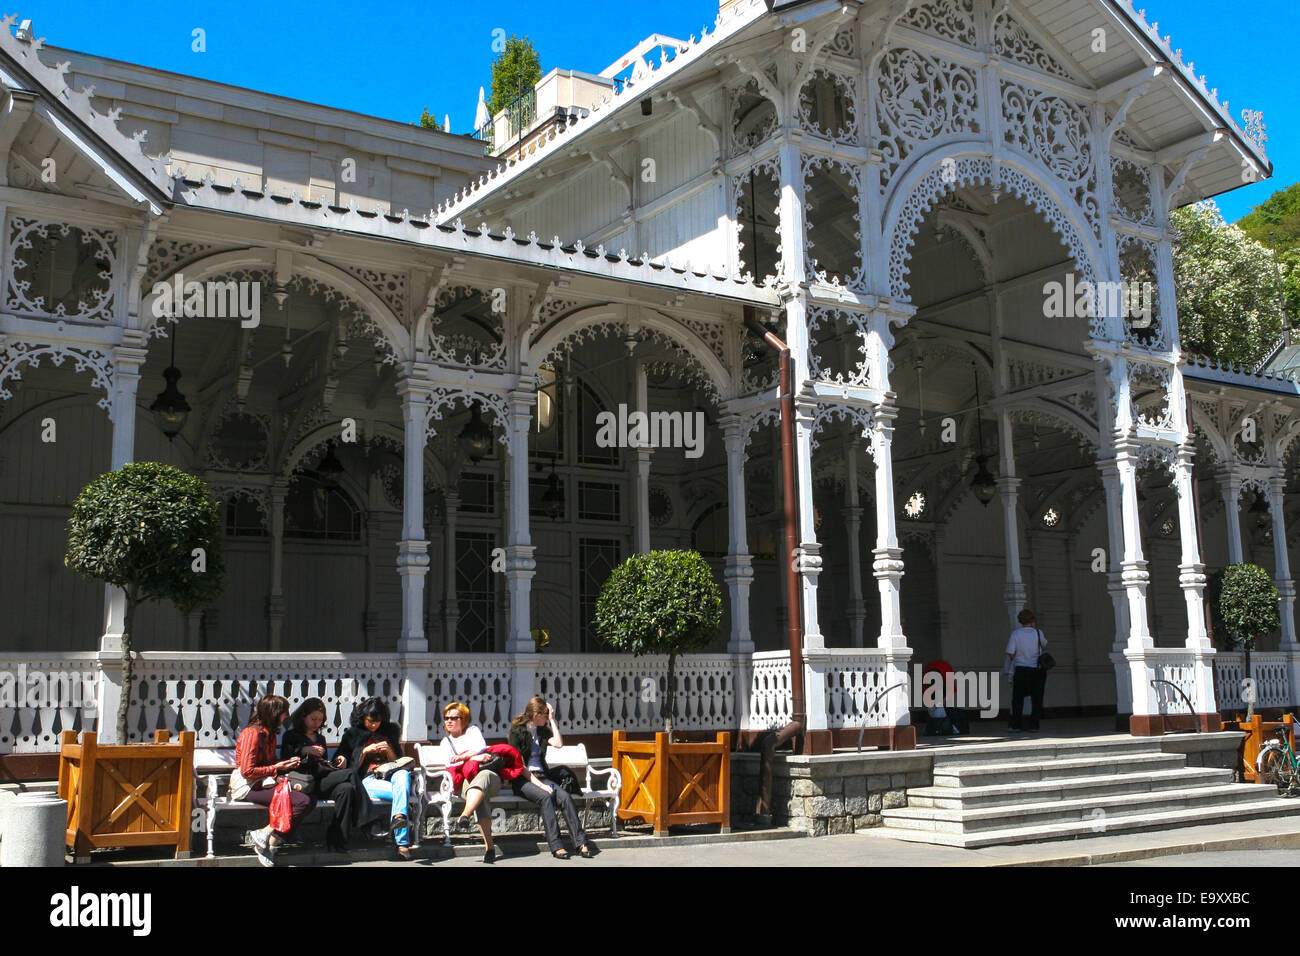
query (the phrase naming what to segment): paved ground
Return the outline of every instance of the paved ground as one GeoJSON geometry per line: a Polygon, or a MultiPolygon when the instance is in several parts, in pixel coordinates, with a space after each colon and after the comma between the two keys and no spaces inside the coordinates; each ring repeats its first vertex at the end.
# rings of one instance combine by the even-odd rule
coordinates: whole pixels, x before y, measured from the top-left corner
{"type": "MultiPolygon", "coordinates": [[[[829,866],[842,867],[1063,866],[1113,865],[1180,866],[1296,865],[1300,860],[1300,826],[1294,821],[1265,820],[1152,833],[974,850],[909,843],[867,833],[832,837],[694,844],[615,846],[591,860],[557,861],[543,850],[512,848],[495,866],[620,867],[676,867],[829,866]]],[[[412,864],[390,861],[357,862],[357,866],[483,866],[480,853],[441,860],[427,860],[412,864]]]]}

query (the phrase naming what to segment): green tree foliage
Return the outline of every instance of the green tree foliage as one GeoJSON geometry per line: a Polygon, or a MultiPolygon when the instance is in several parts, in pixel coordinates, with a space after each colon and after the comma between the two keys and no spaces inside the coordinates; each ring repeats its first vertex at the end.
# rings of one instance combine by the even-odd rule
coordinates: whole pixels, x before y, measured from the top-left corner
{"type": "Polygon", "coordinates": [[[1171,219],[1176,231],[1174,256],[1179,324],[1183,349],[1251,367],[1260,362],[1277,342],[1282,329],[1281,282],[1271,252],[1235,226],[1226,223],[1214,202],[1204,202],[1175,211],[1171,219]]]}
{"type": "Polygon", "coordinates": [[[1300,182],[1284,190],[1277,191],[1249,214],[1238,221],[1237,225],[1248,235],[1260,243],[1276,251],[1279,265],[1285,276],[1285,292],[1288,311],[1292,317],[1292,326],[1296,325],[1295,318],[1300,315],[1300,182]]]}
{"type": "Polygon", "coordinates": [[[667,732],[671,735],[675,692],[675,662],[678,654],[707,646],[718,634],[722,608],[720,592],[708,563],[696,551],[672,550],[633,555],[613,570],[603,586],[595,608],[595,627],[600,636],[618,649],[635,655],[668,654],[667,689],[661,710],[667,732]]]}
{"type": "Polygon", "coordinates": [[[427,107],[424,107],[418,120],[418,124],[421,128],[443,131],[442,126],[437,120],[435,116],[428,111],[427,107]]]}
{"type": "Polygon", "coordinates": [[[490,96],[488,103],[490,113],[494,116],[511,105],[522,95],[531,90],[542,77],[540,58],[529,37],[511,36],[506,39],[504,49],[493,63],[490,96]]]}
{"type": "MultiPolygon", "coordinates": [[[[1240,645],[1243,650],[1243,676],[1251,676],[1251,653],[1259,639],[1280,627],[1277,590],[1267,571],[1263,568],[1252,564],[1231,565],[1224,569],[1218,596],[1218,616],[1234,645],[1240,645]]],[[[1247,721],[1253,717],[1255,695],[1250,693],[1247,697],[1247,721]]]]}
{"type": "Polygon", "coordinates": [[[221,549],[219,509],[203,481],[169,465],[143,461],[99,476],[83,489],[73,504],[64,564],[76,572],[121,588],[127,596],[122,641],[123,693],[117,720],[119,742],[127,743],[127,715],[133,683],[132,628],[136,607],[147,600],[170,601],[185,614],[208,605],[222,593],[224,572],[221,549]]]}

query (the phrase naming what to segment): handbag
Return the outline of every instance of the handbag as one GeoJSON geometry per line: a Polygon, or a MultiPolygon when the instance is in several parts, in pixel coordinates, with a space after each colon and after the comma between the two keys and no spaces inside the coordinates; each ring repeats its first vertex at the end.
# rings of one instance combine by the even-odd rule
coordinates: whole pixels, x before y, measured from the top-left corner
{"type": "Polygon", "coordinates": [[[315,793],[317,788],[317,778],[314,773],[298,770],[290,771],[285,774],[293,788],[300,790],[302,793],[310,795],[315,793]]]}
{"type": "Polygon", "coordinates": [[[486,752],[478,756],[480,757],[476,760],[478,772],[488,771],[499,774],[504,767],[505,761],[503,757],[499,754],[486,752]]]}
{"type": "Polygon", "coordinates": [[[229,788],[230,799],[237,802],[245,800],[253,789],[260,789],[274,784],[275,777],[271,776],[259,778],[250,782],[236,766],[231,772],[229,788]]]}
{"type": "MultiPolygon", "coordinates": [[[[1043,649],[1039,657],[1037,666],[1039,670],[1045,672],[1056,666],[1056,662],[1053,655],[1043,649]]],[[[1037,631],[1040,641],[1040,651],[1046,643],[1042,638],[1041,629],[1037,631]]]]}
{"type": "Polygon", "coordinates": [[[403,756],[394,761],[387,762],[374,767],[371,774],[381,780],[387,780],[391,778],[393,774],[399,770],[410,768],[415,763],[414,759],[408,756],[403,756]]]}

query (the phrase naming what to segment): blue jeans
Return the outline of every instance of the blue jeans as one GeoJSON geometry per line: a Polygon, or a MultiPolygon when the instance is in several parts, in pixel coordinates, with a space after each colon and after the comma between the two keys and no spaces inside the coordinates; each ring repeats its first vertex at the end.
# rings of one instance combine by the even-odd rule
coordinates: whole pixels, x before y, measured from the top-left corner
{"type": "MultiPolygon", "coordinates": [[[[410,773],[406,770],[397,770],[387,781],[371,776],[363,777],[363,785],[371,800],[391,803],[390,819],[398,815],[407,815],[410,773]]],[[[394,832],[397,846],[409,846],[409,827],[400,827],[394,832]]]]}

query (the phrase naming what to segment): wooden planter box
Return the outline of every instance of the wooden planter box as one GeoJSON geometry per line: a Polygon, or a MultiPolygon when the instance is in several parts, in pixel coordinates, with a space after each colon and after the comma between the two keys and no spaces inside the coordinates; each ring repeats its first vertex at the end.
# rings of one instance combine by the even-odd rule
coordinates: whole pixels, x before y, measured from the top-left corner
{"type": "Polygon", "coordinates": [[[1251,722],[1247,722],[1241,714],[1236,721],[1224,721],[1223,730],[1239,730],[1247,733],[1239,749],[1240,767],[1245,781],[1251,783],[1261,782],[1256,767],[1259,752],[1265,742],[1278,727],[1288,726],[1293,748],[1295,741],[1295,718],[1289,714],[1283,715],[1282,721],[1265,721],[1259,714],[1255,714],[1251,722]]]}
{"type": "Polygon", "coordinates": [[[75,731],[64,731],[61,736],[58,796],[68,801],[66,845],[73,846],[76,859],[87,859],[92,848],[174,845],[177,858],[189,856],[194,782],[193,766],[195,734],[189,730],[181,733],[179,742],[171,743],[168,731],[157,731],[153,744],[98,745],[96,732],[83,733],[79,744],[75,731]]]}
{"type": "Polygon", "coordinates": [[[670,743],[668,733],[656,733],[653,741],[629,741],[625,731],[614,731],[612,743],[613,765],[623,777],[617,814],[620,819],[653,823],[655,836],[666,836],[672,824],[718,823],[723,833],[730,831],[730,733],[718,733],[714,742],[670,743]]]}

